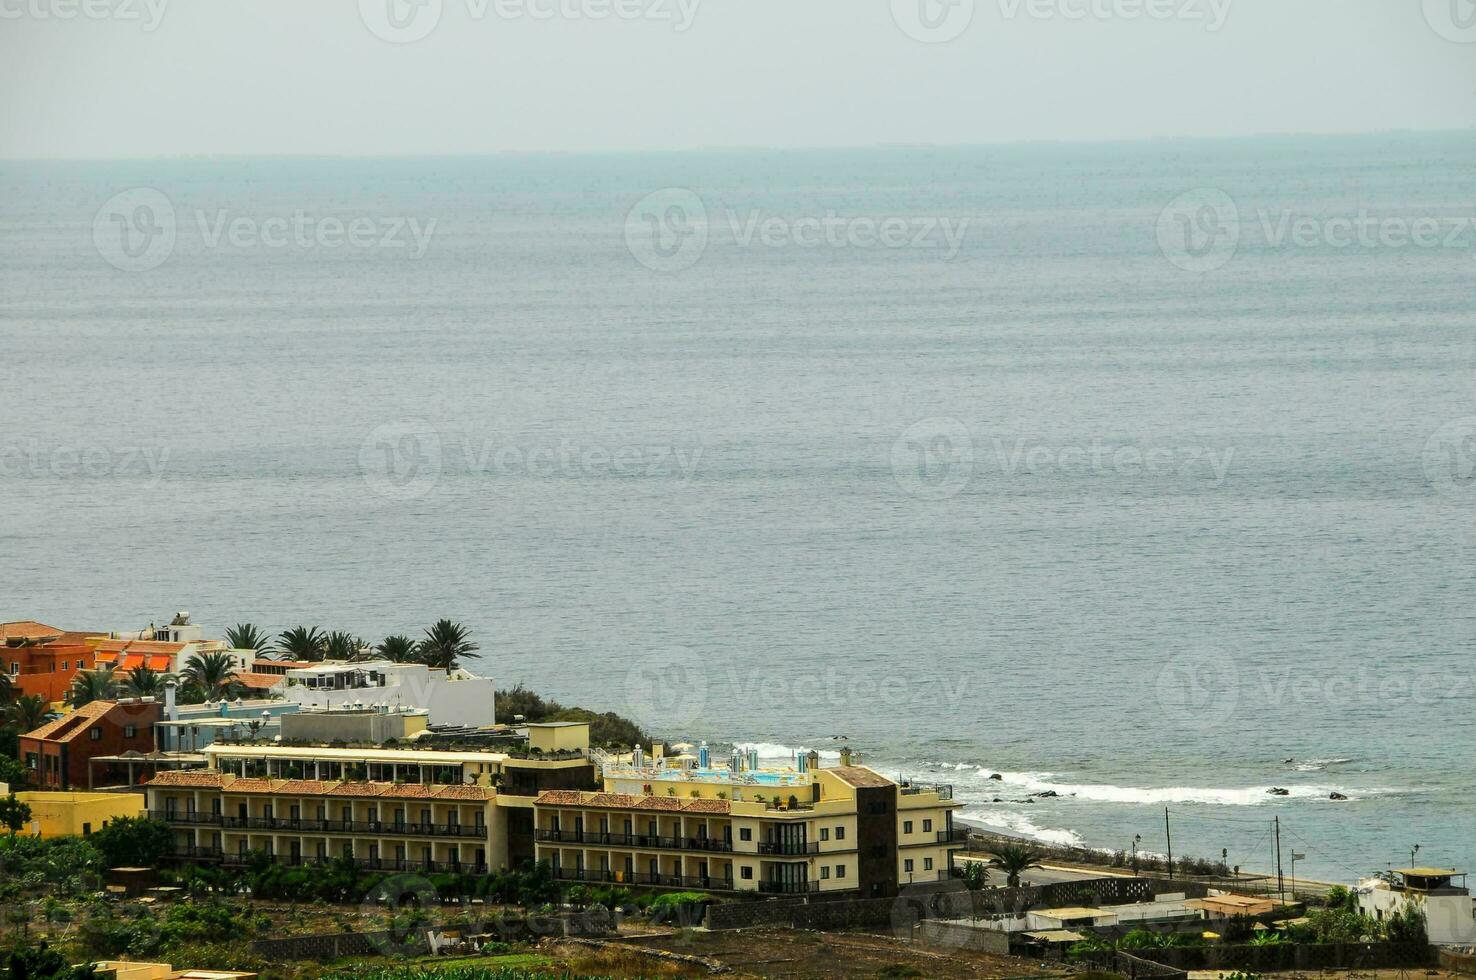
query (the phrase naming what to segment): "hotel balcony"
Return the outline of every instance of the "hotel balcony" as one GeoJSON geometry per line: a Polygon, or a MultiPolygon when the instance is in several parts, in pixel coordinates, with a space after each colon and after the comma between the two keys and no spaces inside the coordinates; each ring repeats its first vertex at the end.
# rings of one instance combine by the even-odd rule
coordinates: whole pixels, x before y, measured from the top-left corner
{"type": "Polygon", "coordinates": [[[443,824],[384,821],[355,821],[253,817],[230,817],[205,813],[183,813],[163,811],[150,811],[149,818],[173,824],[192,826],[213,826],[231,830],[245,830],[415,836],[419,837],[442,836],[477,839],[487,837],[487,827],[473,824],[443,824]]]}
{"type": "Polygon", "coordinates": [[[693,837],[669,837],[591,832],[580,833],[572,831],[542,829],[535,832],[535,840],[542,843],[570,844],[644,849],[685,850],[718,853],[730,853],[733,849],[732,843],[726,839],[693,837]]]}
{"type": "Polygon", "coordinates": [[[953,800],[953,786],[949,784],[909,783],[900,787],[899,791],[901,795],[906,796],[936,793],[940,800],[953,800]]]}
{"type": "Polygon", "coordinates": [[[758,853],[762,855],[780,855],[801,856],[821,853],[819,842],[760,842],[758,846],[758,853]]]}
{"type": "Polygon", "coordinates": [[[687,888],[708,891],[734,891],[734,881],[728,877],[704,877],[610,871],[559,867],[553,870],[555,880],[588,883],[632,885],[669,888],[687,888]]]}
{"type": "Polygon", "coordinates": [[[937,833],[936,838],[938,843],[954,843],[967,844],[969,837],[969,833],[967,830],[955,828],[950,830],[941,831],[937,833]]]}
{"type": "Polygon", "coordinates": [[[819,893],[821,881],[815,880],[792,882],[766,880],[760,880],[758,892],[766,894],[804,894],[819,893]]]}

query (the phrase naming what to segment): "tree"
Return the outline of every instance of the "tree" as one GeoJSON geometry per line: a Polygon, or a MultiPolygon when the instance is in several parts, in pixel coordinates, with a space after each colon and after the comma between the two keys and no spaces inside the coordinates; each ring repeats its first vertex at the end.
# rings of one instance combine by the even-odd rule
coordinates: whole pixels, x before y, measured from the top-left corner
{"type": "Polygon", "coordinates": [[[989,878],[988,870],[982,862],[976,861],[968,861],[963,868],[963,880],[967,889],[971,891],[980,891],[987,885],[989,878]]]}
{"type": "Polygon", "coordinates": [[[189,683],[200,686],[209,700],[222,700],[237,695],[240,685],[234,680],[235,668],[234,662],[228,653],[218,651],[192,655],[181,676],[189,683]]]}
{"type": "Polygon", "coordinates": [[[417,661],[416,643],[409,637],[404,635],[392,635],[385,638],[376,648],[376,652],[381,658],[397,663],[412,663],[417,661]]]}
{"type": "Polygon", "coordinates": [[[130,671],[121,686],[122,691],[129,697],[159,697],[163,695],[166,681],[170,678],[168,674],[154,671],[145,666],[139,666],[130,671]]]}
{"type": "Polygon", "coordinates": [[[249,649],[259,653],[263,653],[271,649],[272,639],[269,634],[264,633],[251,623],[241,623],[226,630],[226,639],[233,649],[249,649]]]}
{"type": "Polygon", "coordinates": [[[323,642],[324,660],[351,661],[359,658],[361,651],[365,645],[362,640],[346,631],[335,631],[327,635],[323,642]]]}
{"type": "Polygon", "coordinates": [[[556,702],[546,700],[520,683],[512,689],[497,691],[495,695],[496,719],[500,723],[511,724],[517,716],[522,716],[525,721],[532,722],[541,721],[564,709],[556,702]]]}
{"type": "Polygon", "coordinates": [[[16,727],[19,732],[24,733],[32,731],[42,726],[50,712],[47,702],[39,695],[26,695],[19,698],[5,709],[7,720],[16,727]]]}
{"type": "Polygon", "coordinates": [[[16,687],[12,680],[11,676],[8,672],[0,671],[0,705],[7,705],[16,695],[16,687]]]}
{"type": "Polygon", "coordinates": [[[297,626],[284,632],[277,638],[277,648],[287,659],[308,662],[318,662],[324,659],[327,638],[318,627],[297,626]]]}
{"type": "Polygon", "coordinates": [[[432,669],[442,669],[449,672],[459,667],[461,658],[477,658],[479,646],[470,640],[470,631],[465,627],[448,619],[443,619],[425,631],[425,638],[420,641],[418,648],[419,660],[432,669]]]}
{"type": "Polygon", "coordinates": [[[47,943],[43,942],[36,946],[18,945],[12,948],[7,958],[5,975],[14,980],[92,980],[96,969],[90,965],[71,966],[65,957],[48,947],[47,943]]]}
{"type": "Polygon", "coordinates": [[[173,833],[167,823],[143,818],[115,818],[90,836],[89,841],[102,855],[108,867],[154,867],[173,850],[173,833]]]}
{"type": "Polygon", "coordinates": [[[8,785],[13,788],[20,786],[27,782],[29,774],[19,759],[4,755],[0,755],[0,782],[8,785]]]}
{"type": "Polygon", "coordinates": [[[1021,845],[999,845],[991,853],[990,866],[998,868],[1006,874],[1008,887],[1020,887],[1020,875],[1027,870],[1041,866],[1039,856],[1032,848],[1021,845]]]}
{"type": "Polygon", "coordinates": [[[118,685],[114,670],[107,668],[100,669],[79,671],[74,678],[66,699],[75,709],[95,701],[113,700],[117,696],[118,685]]]}
{"type": "Polygon", "coordinates": [[[12,837],[19,832],[30,820],[32,816],[31,807],[26,803],[19,800],[13,792],[0,800],[0,826],[4,826],[12,837]]]}

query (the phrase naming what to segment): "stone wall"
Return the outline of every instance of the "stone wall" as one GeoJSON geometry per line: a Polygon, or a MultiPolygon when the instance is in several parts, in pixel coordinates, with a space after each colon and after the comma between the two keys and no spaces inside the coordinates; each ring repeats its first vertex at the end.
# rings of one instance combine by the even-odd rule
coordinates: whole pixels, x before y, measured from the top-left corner
{"type": "Polygon", "coordinates": [[[1007,955],[1011,949],[1008,933],[980,929],[948,922],[928,920],[920,922],[913,934],[913,939],[923,945],[928,947],[1002,955],[1007,955]]]}

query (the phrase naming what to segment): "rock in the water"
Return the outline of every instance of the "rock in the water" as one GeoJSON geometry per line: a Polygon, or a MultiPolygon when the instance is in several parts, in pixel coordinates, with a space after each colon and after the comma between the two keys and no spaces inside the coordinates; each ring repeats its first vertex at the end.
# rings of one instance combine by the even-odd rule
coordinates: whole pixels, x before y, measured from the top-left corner
{"type": "Polygon", "coordinates": [[[1290,795],[1290,791],[1286,789],[1277,787],[1274,787],[1268,790],[1269,795],[1285,797],[1290,795]]]}
{"type": "Polygon", "coordinates": [[[993,781],[1002,781],[1003,778],[1001,774],[997,773],[992,773],[988,778],[993,781]]]}
{"type": "Polygon", "coordinates": [[[1044,791],[1032,795],[1037,798],[1056,798],[1060,795],[1055,791],[1044,791]]]}
{"type": "Polygon", "coordinates": [[[1344,801],[1349,800],[1347,796],[1338,792],[1332,792],[1329,797],[1330,800],[1337,801],[1344,801]]]}

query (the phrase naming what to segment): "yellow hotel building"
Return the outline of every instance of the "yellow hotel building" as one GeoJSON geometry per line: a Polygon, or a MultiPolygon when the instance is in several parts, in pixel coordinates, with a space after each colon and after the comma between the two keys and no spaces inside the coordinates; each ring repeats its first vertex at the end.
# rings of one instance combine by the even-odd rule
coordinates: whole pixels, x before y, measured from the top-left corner
{"type": "Polygon", "coordinates": [[[870,897],[895,895],[900,885],[948,877],[966,836],[953,828],[951,788],[895,782],[861,765],[821,768],[814,753],[793,768],[765,769],[740,761],[714,769],[688,756],[665,760],[658,745],[651,760],[642,751],[617,757],[589,750],[587,725],[530,725],[527,745],[508,750],[335,745],[215,744],[206,747],[207,770],[159,773],[146,787],[149,815],[175,827],[178,859],[244,864],[255,853],[268,853],[289,864],[312,863],[347,857],[372,870],[489,872],[546,860],[561,881],[772,894],[855,893],[870,897]]]}

